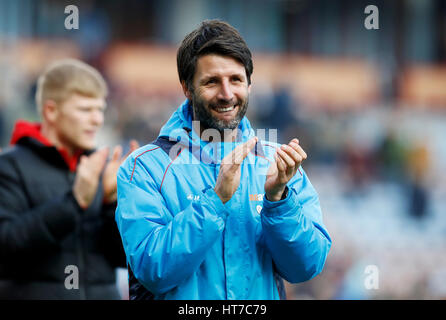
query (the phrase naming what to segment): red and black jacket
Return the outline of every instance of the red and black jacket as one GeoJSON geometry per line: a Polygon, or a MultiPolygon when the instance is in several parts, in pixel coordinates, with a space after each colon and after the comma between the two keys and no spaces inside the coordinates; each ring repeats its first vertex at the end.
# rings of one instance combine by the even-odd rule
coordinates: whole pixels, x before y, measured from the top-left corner
{"type": "Polygon", "coordinates": [[[67,152],[55,148],[40,132],[40,125],[19,120],[11,137],[11,148],[0,153],[0,299],[120,299],[119,293],[115,285],[115,267],[125,267],[126,263],[121,241],[114,218],[116,204],[104,205],[101,184],[91,206],[85,210],[80,208],[72,193],[76,167],[80,153],[70,158],[67,152]],[[75,265],[79,272],[79,288],[67,289],[65,282],[67,278],[66,266],[75,265]]]}

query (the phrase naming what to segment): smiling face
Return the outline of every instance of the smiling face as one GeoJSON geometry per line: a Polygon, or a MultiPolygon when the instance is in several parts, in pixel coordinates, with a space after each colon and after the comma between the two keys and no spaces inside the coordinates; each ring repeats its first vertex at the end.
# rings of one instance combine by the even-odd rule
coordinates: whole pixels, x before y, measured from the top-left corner
{"type": "Polygon", "coordinates": [[[233,58],[215,54],[209,54],[200,57],[197,61],[195,74],[192,82],[193,90],[188,90],[183,82],[183,89],[187,97],[192,101],[194,114],[194,120],[198,120],[204,129],[213,128],[221,132],[225,129],[236,129],[246,112],[248,105],[250,86],[248,82],[245,69],[242,63],[233,58]]]}
{"type": "Polygon", "coordinates": [[[96,144],[96,135],[98,131],[102,126],[104,121],[104,111],[106,106],[105,99],[101,97],[89,97],[77,94],[72,94],[69,98],[58,105],[54,106],[54,111],[51,117],[51,124],[54,129],[55,135],[59,145],[69,151],[80,150],[89,150],[95,148],[96,144]]]}

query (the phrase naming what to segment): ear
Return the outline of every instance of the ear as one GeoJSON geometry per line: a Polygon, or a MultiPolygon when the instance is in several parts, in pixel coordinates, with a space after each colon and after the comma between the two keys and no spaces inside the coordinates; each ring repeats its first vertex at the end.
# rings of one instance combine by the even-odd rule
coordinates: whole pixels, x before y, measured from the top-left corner
{"type": "Polygon", "coordinates": [[[250,85],[249,83],[247,90],[248,88],[247,92],[248,90],[248,94],[250,94],[251,88],[252,83],[250,85]]]}
{"type": "Polygon", "coordinates": [[[182,85],[183,92],[187,99],[192,100],[192,94],[187,87],[186,83],[183,79],[181,82],[181,87],[182,85]]]}
{"type": "Polygon", "coordinates": [[[42,116],[43,120],[49,123],[55,123],[58,117],[59,109],[57,103],[53,100],[46,100],[43,105],[42,108],[42,116]]]}

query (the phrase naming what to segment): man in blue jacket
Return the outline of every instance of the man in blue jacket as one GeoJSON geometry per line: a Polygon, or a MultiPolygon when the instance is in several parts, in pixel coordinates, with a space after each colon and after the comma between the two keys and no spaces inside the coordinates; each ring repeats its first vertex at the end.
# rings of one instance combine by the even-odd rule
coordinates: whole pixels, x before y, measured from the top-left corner
{"type": "Polygon", "coordinates": [[[133,152],[121,166],[118,172],[118,203],[116,218],[128,262],[131,299],[284,299],[282,278],[292,283],[309,280],[321,272],[331,245],[331,240],[323,224],[318,196],[300,163],[308,157],[296,138],[284,145],[258,140],[245,114],[247,108],[253,68],[250,50],[236,29],[224,22],[217,20],[207,20],[185,37],[177,54],[177,63],[180,80],[186,99],[163,127],[157,140],[133,152]]]}

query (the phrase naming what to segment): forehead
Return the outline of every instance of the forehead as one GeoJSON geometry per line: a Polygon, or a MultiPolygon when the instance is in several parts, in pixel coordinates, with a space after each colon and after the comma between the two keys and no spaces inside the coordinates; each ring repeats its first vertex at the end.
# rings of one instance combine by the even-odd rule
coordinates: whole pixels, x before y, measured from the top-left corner
{"type": "Polygon", "coordinates": [[[194,78],[199,79],[207,77],[222,76],[230,76],[236,74],[242,76],[246,76],[245,68],[243,64],[234,58],[228,56],[224,56],[215,54],[208,54],[198,58],[194,78]]]}
{"type": "Polygon", "coordinates": [[[68,105],[76,107],[105,107],[106,103],[104,97],[91,97],[76,93],[72,93],[63,103],[64,105],[68,105]]]}

